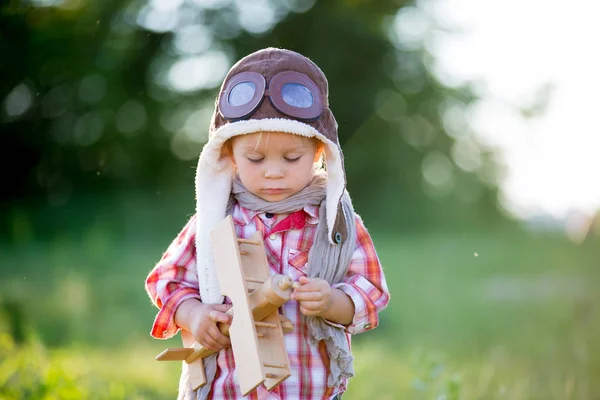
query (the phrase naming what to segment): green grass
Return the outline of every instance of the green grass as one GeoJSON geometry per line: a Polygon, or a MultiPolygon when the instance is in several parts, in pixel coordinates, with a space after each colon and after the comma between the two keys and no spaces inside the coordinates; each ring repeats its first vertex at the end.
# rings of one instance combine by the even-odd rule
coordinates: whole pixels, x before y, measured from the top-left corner
{"type": "MultiPolygon", "coordinates": [[[[599,242],[576,245],[560,237],[533,235],[515,229],[511,231],[420,233],[400,236],[389,232],[372,231],[385,270],[393,300],[381,316],[381,325],[376,330],[354,337],[355,373],[344,399],[508,399],[513,400],[600,399],[600,345],[599,242]]],[[[24,224],[22,240],[0,247],[0,399],[175,399],[180,364],[155,362],[153,357],[167,346],[180,346],[177,338],[166,341],[153,340],[148,334],[155,312],[144,292],[143,280],[183,221],[173,220],[163,232],[148,235],[160,222],[137,228],[143,236],[135,235],[135,228],[117,236],[111,233],[112,225],[97,217],[77,235],[62,234],[42,241],[24,224]]]]}
{"type": "Polygon", "coordinates": [[[382,315],[382,326],[372,333],[378,340],[374,346],[368,337],[357,337],[359,358],[365,352],[374,352],[386,361],[383,373],[376,368],[365,367],[356,390],[349,391],[358,395],[366,382],[378,382],[386,393],[403,394],[398,398],[423,399],[451,398],[470,399],[592,399],[600,397],[600,306],[598,258],[600,250],[597,242],[576,245],[558,237],[530,235],[517,231],[453,235],[443,234],[397,238],[386,236],[376,238],[393,296],[390,306],[382,315]]]}

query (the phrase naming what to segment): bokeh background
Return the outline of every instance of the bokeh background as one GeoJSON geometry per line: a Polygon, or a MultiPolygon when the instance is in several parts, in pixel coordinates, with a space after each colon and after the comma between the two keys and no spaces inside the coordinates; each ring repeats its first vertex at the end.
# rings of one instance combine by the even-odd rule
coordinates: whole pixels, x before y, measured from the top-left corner
{"type": "MultiPolygon", "coordinates": [[[[217,90],[228,68],[242,56],[266,46],[289,48],[312,58],[329,77],[331,106],[339,124],[350,193],[374,239],[387,276],[392,298],[377,330],[355,337],[356,374],[344,399],[599,399],[600,395],[600,300],[599,286],[600,226],[593,206],[573,208],[563,215],[516,205],[517,195],[540,181],[539,175],[509,191],[506,179],[527,173],[510,163],[501,137],[514,137],[515,119],[524,127],[551,113],[556,85],[544,69],[532,69],[520,58],[508,61],[505,77],[515,101],[501,100],[503,114],[481,113],[491,94],[481,76],[467,74],[489,56],[480,52],[468,60],[440,50],[441,38],[460,32],[463,22],[478,15],[456,18],[459,1],[315,0],[5,0],[0,6],[0,163],[3,178],[0,200],[0,399],[170,399],[175,397],[180,364],[155,362],[153,357],[167,347],[180,347],[179,338],[159,342],[148,335],[155,311],[144,291],[144,278],[194,210],[194,168],[206,136],[217,90]]],[[[552,155],[556,169],[543,169],[540,175],[562,194],[574,192],[558,180],[567,166],[564,147],[552,155]]],[[[513,31],[521,2],[512,2],[502,16],[496,50],[505,52],[502,30],[513,31]]],[[[578,45],[577,39],[546,46],[557,59],[578,45]]],[[[571,183],[600,172],[591,165],[568,174],[571,183]]],[[[583,144],[578,161],[595,160],[598,148],[583,144]]],[[[556,29],[564,29],[570,5],[565,4],[556,14],[556,29]]],[[[519,20],[524,40],[529,29],[535,33],[538,19],[519,20]]],[[[599,193],[594,179],[584,181],[588,193],[599,193]]],[[[587,102],[579,110],[588,115],[592,108],[587,102]]],[[[520,44],[520,36],[506,48],[520,44]]],[[[473,10],[463,1],[463,11],[473,10]]]]}

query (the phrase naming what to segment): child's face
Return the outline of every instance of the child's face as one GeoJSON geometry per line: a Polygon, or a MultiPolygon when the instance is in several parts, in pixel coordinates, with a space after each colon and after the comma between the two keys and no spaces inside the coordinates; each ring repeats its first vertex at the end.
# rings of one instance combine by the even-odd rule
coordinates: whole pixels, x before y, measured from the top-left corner
{"type": "Polygon", "coordinates": [[[321,151],[317,149],[316,141],[292,134],[281,132],[261,132],[251,134],[241,135],[232,139],[231,147],[233,158],[241,181],[249,192],[269,202],[281,201],[297,193],[307,186],[314,174],[314,163],[319,159],[321,151]]]}

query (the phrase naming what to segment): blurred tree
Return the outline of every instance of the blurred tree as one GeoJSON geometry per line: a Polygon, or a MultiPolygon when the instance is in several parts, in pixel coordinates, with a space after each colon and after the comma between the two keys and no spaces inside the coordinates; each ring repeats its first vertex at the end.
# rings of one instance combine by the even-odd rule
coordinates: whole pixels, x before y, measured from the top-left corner
{"type": "MultiPolygon", "coordinates": [[[[413,6],[400,1],[344,0],[319,2],[304,0],[234,2],[227,0],[157,0],[147,1],[33,0],[29,2],[12,1],[0,6],[0,52],[11,61],[0,64],[0,127],[4,140],[0,164],[11,173],[2,198],[6,201],[30,197],[43,198],[51,205],[63,205],[75,193],[134,187],[166,191],[179,185],[192,185],[195,161],[203,144],[219,84],[230,65],[244,55],[266,46],[289,48],[312,58],[324,71],[330,80],[330,103],[340,126],[340,136],[346,157],[349,186],[359,211],[381,218],[390,207],[395,211],[384,222],[401,222],[408,227],[426,222],[439,223],[441,218],[496,217],[493,157],[472,136],[449,132],[446,119],[456,122],[463,107],[474,99],[468,88],[448,88],[440,84],[427,68],[431,56],[421,44],[405,47],[397,29],[413,6]],[[383,207],[370,207],[374,196],[383,207]]],[[[469,130],[456,123],[451,128],[469,130]]]]}

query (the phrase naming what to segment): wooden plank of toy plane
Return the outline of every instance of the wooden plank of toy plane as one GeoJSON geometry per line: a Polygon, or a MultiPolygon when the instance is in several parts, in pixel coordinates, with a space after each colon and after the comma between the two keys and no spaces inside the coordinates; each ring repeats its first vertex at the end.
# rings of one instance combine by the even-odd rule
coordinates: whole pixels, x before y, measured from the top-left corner
{"type": "MultiPolygon", "coordinates": [[[[257,312],[254,308],[255,321],[261,321],[266,324],[256,323],[260,358],[265,386],[269,391],[278,385],[291,375],[287,351],[285,347],[283,332],[281,323],[282,319],[276,309],[263,318],[257,318],[257,312]]],[[[260,291],[260,282],[268,280],[270,275],[266,253],[260,232],[256,232],[248,239],[259,241],[259,245],[240,243],[239,248],[242,255],[243,268],[248,286],[260,291]]],[[[236,351],[234,353],[237,367],[239,358],[236,351]]]]}
{"type": "Polygon", "coordinates": [[[229,330],[236,363],[236,369],[241,391],[245,395],[262,383],[264,379],[260,357],[256,328],[249,301],[247,288],[236,236],[232,219],[229,215],[211,231],[211,243],[213,247],[213,256],[221,293],[231,299],[235,315],[229,330]]]}

